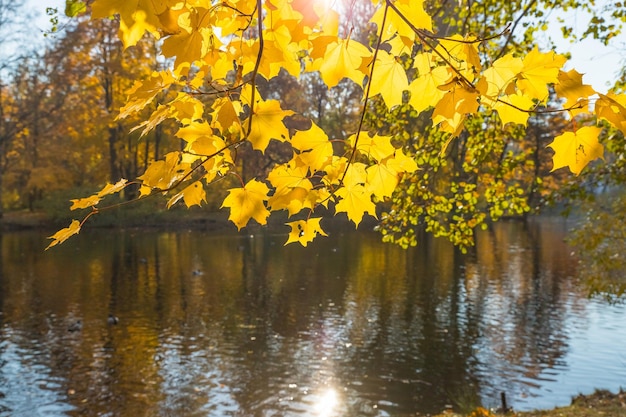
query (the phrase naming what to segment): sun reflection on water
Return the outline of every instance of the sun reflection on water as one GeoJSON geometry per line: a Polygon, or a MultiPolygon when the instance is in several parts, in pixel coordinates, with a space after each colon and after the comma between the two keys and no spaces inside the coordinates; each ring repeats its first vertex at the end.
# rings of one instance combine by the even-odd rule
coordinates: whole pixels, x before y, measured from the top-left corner
{"type": "Polygon", "coordinates": [[[322,392],[315,406],[315,415],[321,417],[329,417],[335,414],[339,401],[338,394],[334,388],[328,388],[322,392]]]}

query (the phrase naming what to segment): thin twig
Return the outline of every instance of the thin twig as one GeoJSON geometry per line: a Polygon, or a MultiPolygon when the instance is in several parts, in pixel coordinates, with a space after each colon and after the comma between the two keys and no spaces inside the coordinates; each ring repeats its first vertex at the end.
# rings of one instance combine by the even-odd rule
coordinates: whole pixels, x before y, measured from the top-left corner
{"type": "Polygon", "coordinates": [[[388,10],[388,6],[385,6],[380,32],[375,50],[373,55],[369,79],[367,85],[360,119],[350,157],[346,166],[346,168],[340,180],[340,185],[342,185],[350,166],[354,160],[357,150],[360,134],[362,130],[367,109],[374,72],[375,65],[377,57],[382,41],[383,32],[386,21],[388,10]]]}

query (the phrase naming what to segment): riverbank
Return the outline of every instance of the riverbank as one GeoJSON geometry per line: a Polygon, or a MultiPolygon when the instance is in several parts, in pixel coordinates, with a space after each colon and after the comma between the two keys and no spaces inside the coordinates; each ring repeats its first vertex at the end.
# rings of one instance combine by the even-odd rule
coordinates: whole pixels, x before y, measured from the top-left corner
{"type": "Polygon", "coordinates": [[[511,411],[505,414],[490,411],[483,409],[477,409],[469,414],[459,414],[452,412],[444,412],[432,417],[538,417],[626,417],[626,391],[620,390],[617,394],[606,390],[598,390],[589,395],[579,395],[573,398],[571,405],[564,407],[558,407],[551,410],[540,410],[524,412],[519,412],[511,411]]]}
{"type": "Polygon", "coordinates": [[[579,395],[573,399],[572,404],[566,407],[557,408],[547,411],[535,411],[513,414],[519,417],[615,417],[626,416],[626,392],[622,390],[616,394],[605,390],[599,390],[590,395],[579,395]]]}
{"type": "MultiPolygon", "coordinates": [[[[197,210],[155,210],[147,211],[119,210],[115,212],[107,212],[93,216],[88,220],[85,227],[154,228],[173,228],[188,227],[219,230],[228,229],[236,230],[235,226],[228,220],[228,211],[214,212],[199,209],[197,210]]],[[[62,219],[56,218],[43,211],[21,211],[5,212],[0,220],[0,227],[5,230],[41,229],[53,231],[66,226],[72,219],[62,219]]],[[[76,214],[76,219],[84,218],[85,214],[76,214]]]]}

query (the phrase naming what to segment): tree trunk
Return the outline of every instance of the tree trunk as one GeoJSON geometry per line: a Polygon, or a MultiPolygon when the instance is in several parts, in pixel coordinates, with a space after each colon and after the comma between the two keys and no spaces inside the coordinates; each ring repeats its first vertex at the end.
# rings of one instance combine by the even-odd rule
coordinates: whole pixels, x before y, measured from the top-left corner
{"type": "Polygon", "coordinates": [[[120,178],[119,165],[117,149],[117,145],[119,138],[119,129],[117,125],[108,129],[109,133],[109,137],[108,139],[109,143],[110,175],[110,181],[115,184],[120,178]]]}
{"type": "Polygon", "coordinates": [[[4,211],[3,204],[3,174],[0,170],[0,219],[3,218],[4,211]]]}

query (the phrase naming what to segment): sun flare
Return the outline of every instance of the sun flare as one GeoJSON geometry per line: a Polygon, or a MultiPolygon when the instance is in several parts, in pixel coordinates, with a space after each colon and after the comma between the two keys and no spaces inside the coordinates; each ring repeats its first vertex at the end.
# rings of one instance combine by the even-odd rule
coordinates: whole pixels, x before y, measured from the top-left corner
{"type": "Polygon", "coordinates": [[[332,388],[329,388],[322,392],[320,397],[315,406],[315,415],[321,417],[328,417],[334,415],[339,401],[338,396],[336,390],[332,388]]]}

